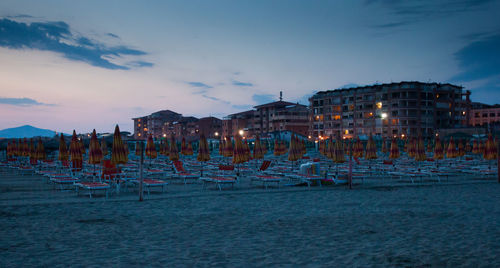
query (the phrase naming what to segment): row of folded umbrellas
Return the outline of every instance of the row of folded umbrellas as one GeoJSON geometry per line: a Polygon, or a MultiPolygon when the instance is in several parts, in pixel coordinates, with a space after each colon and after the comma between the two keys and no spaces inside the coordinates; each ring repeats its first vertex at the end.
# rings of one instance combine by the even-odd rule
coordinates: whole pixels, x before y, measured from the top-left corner
{"type": "MultiPolygon", "coordinates": [[[[497,159],[497,147],[494,137],[490,134],[485,142],[474,140],[472,146],[467,142],[460,141],[456,144],[452,137],[444,147],[437,135],[433,144],[427,141],[427,147],[424,146],[424,139],[420,136],[405,140],[404,149],[408,156],[418,161],[423,161],[427,159],[426,152],[433,152],[433,159],[443,159],[445,155],[449,158],[464,156],[466,152],[482,155],[485,160],[497,159]]],[[[351,141],[331,138],[327,141],[319,141],[319,152],[337,163],[345,163],[345,154],[358,158],[377,159],[377,147],[371,134],[365,148],[359,138],[351,141]]],[[[240,164],[253,159],[262,159],[267,152],[267,148],[257,135],[252,154],[248,141],[237,135],[234,139],[234,144],[230,138],[224,137],[219,144],[219,155],[226,157],[232,157],[233,164],[240,164]]],[[[7,149],[7,157],[22,156],[29,157],[32,164],[36,164],[37,160],[46,160],[46,154],[40,137],[36,147],[32,138],[29,142],[26,138],[17,142],[9,142],[7,149]]],[[[67,162],[71,159],[73,167],[81,168],[85,151],[83,141],[77,137],[76,132],[74,131],[68,150],[62,133],[60,137],[58,160],[67,162]]],[[[274,155],[280,157],[288,152],[288,161],[296,161],[302,158],[306,152],[306,146],[304,140],[300,140],[297,136],[292,135],[288,148],[283,140],[274,139],[274,155]]],[[[124,164],[128,162],[128,146],[123,143],[118,125],[116,125],[114,134],[111,155],[111,164],[124,164]]],[[[88,164],[99,164],[108,153],[108,149],[104,140],[100,144],[94,129],[90,141],[88,153],[88,164]]],[[[172,136],[170,144],[167,139],[160,140],[159,149],[159,154],[166,156],[173,161],[179,160],[179,152],[176,142],[172,136]]],[[[389,149],[387,145],[387,140],[382,140],[381,153],[389,153],[389,158],[394,159],[401,157],[397,139],[393,139],[389,149]]],[[[202,135],[199,142],[197,160],[203,162],[210,160],[210,151],[206,137],[202,135]]],[[[158,152],[153,138],[149,134],[144,154],[151,159],[157,158],[158,152]]],[[[192,144],[183,138],[181,145],[181,155],[194,155],[192,144]]],[[[142,142],[137,142],[135,155],[142,155],[142,142]]]]}
{"type": "MultiPolygon", "coordinates": [[[[497,144],[491,133],[485,142],[474,140],[472,144],[468,141],[458,141],[457,145],[452,137],[444,146],[438,135],[435,138],[434,143],[427,141],[427,148],[421,135],[404,141],[403,149],[409,157],[413,158],[417,161],[424,161],[427,159],[426,152],[433,152],[433,159],[454,158],[464,156],[469,153],[480,155],[486,160],[492,160],[497,158],[497,144]]],[[[350,155],[352,151],[353,157],[360,158],[373,159],[377,159],[377,147],[371,134],[365,148],[359,138],[353,141],[347,140],[343,141],[338,137],[336,140],[330,137],[329,141],[321,141],[319,145],[319,150],[321,154],[331,159],[337,163],[341,163],[345,162],[344,154],[350,155]],[[347,150],[343,149],[347,146],[347,150]]],[[[387,147],[387,140],[382,140],[381,153],[389,153],[389,159],[395,159],[400,157],[400,153],[398,141],[395,137],[391,142],[390,148],[387,147]]]]}

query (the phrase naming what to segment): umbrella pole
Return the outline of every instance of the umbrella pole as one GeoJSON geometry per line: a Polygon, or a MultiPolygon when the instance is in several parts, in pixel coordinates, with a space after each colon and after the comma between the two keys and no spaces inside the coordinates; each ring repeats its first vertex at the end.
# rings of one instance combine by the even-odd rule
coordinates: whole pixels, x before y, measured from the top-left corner
{"type": "Polygon", "coordinates": [[[143,147],[141,143],[140,165],[140,170],[139,175],[140,179],[139,184],[139,201],[143,201],[143,162],[144,158],[143,151],[143,147]]]}

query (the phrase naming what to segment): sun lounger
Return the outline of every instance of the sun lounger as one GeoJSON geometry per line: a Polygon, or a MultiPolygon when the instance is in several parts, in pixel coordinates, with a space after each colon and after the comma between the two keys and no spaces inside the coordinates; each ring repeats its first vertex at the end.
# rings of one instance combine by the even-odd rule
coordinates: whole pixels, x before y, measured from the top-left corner
{"type": "MultiPolygon", "coordinates": [[[[162,180],[150,179],[143,179],[143,190],[147,191],[148,195],[150,194],[150,188],[155,187],[160,187],[162,188],[162,192],[164,192],[164,187],[169,183],[162,180]]],[[[138,180],[132,180],[133,183],[138,184],[141,182],[138,180]]]]}
{"type": "Polygon", "coordinates": [[[106,198],[107,198],[108,194],[108,189],[110,188],[109,184],[97,182],[77,182],[79,183],[75,183],[77,193],[78,195],[78,189],[81,188],[88,191],[90,199],[91,197],[92,199],[92,193],[99,190],[104,190],[106,198]]]}
{"type": "Polygon", "coordinates": [[[234,190],[234,182],[235,184],[237,182],[236,178],[232,177],[201,177],[199,178],[203,183],[203,188],[205,188],[205,184],[208,183],[215,183],[216,187],[220,190],[222,190],[222,185],[231,185],[234,190]]]}
{"type": "Polygon", "coordinates": [[[174,169],[176,174],[174,176],[183,180],[184,184],[188,183],[187,182],[187,180],[192,179],[190,180],[198,179],[200,176],[188,172],[184,169],[183,164],[181,161],[174,161],[173,164],[174,169]]]}
{"type": "Polygon", "coordinates": [[[267,190],[268,184],[272,183],[276,183],[276,184],[278,188],[280,187],[280,183],[282,179],[281,177],[273,176],[258,175],[251,177],[251,182],[254,181],[258,181],[262,182],[262,184],[267,190]]]}
{"type": "Polygon", "coordinates": [[[73,185],[78,182],[79,182],[79,179],[68,176],[66,177],[51,177],[50,180],[54,185],[59,185],[60,189],[60,190],[64,190],[63,186],[66,185],[73,185]]]}

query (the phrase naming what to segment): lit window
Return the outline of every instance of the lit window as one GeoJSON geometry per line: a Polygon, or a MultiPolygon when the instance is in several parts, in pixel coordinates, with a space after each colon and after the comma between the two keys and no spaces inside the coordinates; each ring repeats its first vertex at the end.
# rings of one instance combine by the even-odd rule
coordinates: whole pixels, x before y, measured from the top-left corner
{"type": "Polygon", "coordinates": [[[376,105],[377,109],[382,109],[382,102],[377,102],[376,105]]]}

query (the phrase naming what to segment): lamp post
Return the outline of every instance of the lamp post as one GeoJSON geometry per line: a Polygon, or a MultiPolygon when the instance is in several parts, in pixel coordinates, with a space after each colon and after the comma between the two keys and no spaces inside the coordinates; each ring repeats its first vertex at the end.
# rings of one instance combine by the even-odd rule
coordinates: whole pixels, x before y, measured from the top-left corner
{"type": "Polygon", "coordinates": [[[143,201],[143,171],[144,153],[144,149],[143,142],[141,139],[138,144],[140,147],[140,172],[139,177],[140,175],[139,188],[139,200],[140,202],[143,201]]]}

